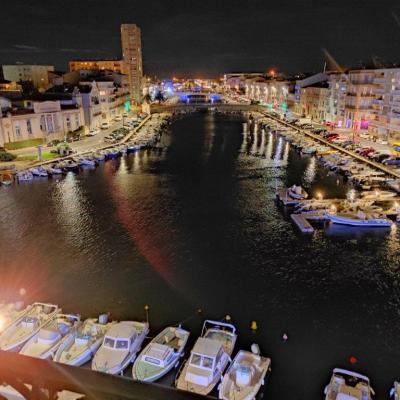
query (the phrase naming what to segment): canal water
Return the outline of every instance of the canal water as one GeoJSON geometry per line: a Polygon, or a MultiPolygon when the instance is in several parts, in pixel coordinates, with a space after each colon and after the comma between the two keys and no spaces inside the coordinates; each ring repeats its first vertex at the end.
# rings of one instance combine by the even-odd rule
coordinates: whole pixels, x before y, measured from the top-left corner
{"type": "Polygon", "coordinates": [[[301,237],[274,201],[275,188],[301,182],[312,194],[320,191],[326,197],[344,197],[348,189],[340,177],[324,170],[314,158],[298,156],[281,137],[259,132],[256,136],[242,135],[242,119],[206,113],[184,117],[173,124],[156,148],[106,163],[95,170],[86,170],[77,175],[71,173],[60,179],[41,179],[0,190],[0,240],[1,296],[14,298],[20,290],[27,301],[50,301],[62,305],[65,312],[78,312],[88,317],[109,310],[114,318],[145,319],[144,304],[150,305],[149,318],[153,334],[165,326],[183,321],[183,325],[191,330],[193,341],[199,335],[203,318],[221,318],[229,313],[239,329],[238,348],[248,349],[253,342],[259,343],[262,353],[272,358],[272,373],[265,387],[265,398],[273,400],[301,400],[320,399],[334,367],[352,368],[370,377],[380,399],[386,398],[390,384],[400,376],[399,312],[400,300],[400,253],[399,236],[396,230],[360,232],[340,229],[317,230],[313,237],[301,237]],[[254,319],[259,329],[254,334],[249,327],[254,319]],[[354,366],[350,365],[349,356],[355,356],[359,362],[354,366]],[[289,336],[286,342],[281,339],[284,332],[289,336]]]}

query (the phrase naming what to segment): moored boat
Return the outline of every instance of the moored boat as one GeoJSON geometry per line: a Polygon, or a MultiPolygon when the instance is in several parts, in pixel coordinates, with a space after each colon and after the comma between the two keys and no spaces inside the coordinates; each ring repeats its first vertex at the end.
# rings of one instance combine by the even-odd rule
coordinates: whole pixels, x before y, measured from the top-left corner
{"type": "Polygon", "coordinates": [[[40,165],[39,167],[35,167],[30,169],[30,171],[34,176],[41,177],[47,177],[48,175],[47,171],[42,167],[40,165]]]}
{"type": "Polygon", "coordinates": [[[153,382],[159,379],[168,373],[172,368],[176,366],[179,360],[182,355],[189,336],[189,332],[179,327],[167,327],[152,340],[139,355],[134,364],[132,370],[133,379],[149,382],[153,382]]]}
{"type": "Polygon", "coordinates": [[[230,359],[237,337],[235,328],[232,324],[209,320],[204,321],[201,337],[196,342],[192,350],[189,358],[183,366],[176,380],[175,384],[178,389],[198,393],[196,394],[208,395],[216,385],[220,379],[230,359]]]}
{"type": "Polygon", "coordinates": [[[399,382],[395,381],[392,388],[391,387],[390,394],[390,400],[400,400],[400,386],[399,382]]]}
{"type": "Polygon", "coordinates": [[[104,337],[103,342],[92,361],[92,369],[96,371],[112,374],[118,374],[124,370],[129,364],[133,362],[146,336],[149,331],[149,327],[148,323],[144,323],[133,321],[122,321],[112,326],[104,337]]]}
{"type": "Polygon", "coordinates": [[[304,189],[300,186],[298,186],[294,185],[287,189],[287,195],[294,199],[304,200],[304,199],[308,198],[308,195],[304,189]]]}
{"type": "Polygon", "coordinates": [[[20,350],[20,354],[41,359],[52,359],[59,346],[68,334],[79,326],[80,322],[80,316],[71,314],[57,314],[56,317],[43,327],[26,342],[20,350]]]}
{"type": "Polygon", "coordinates": [[[21,171],[17,173],[17,178],[19,182],[26,181],[31,181],[33,179],[33,175],[30,171],[24,170],[26,171],[21,171]]]}
{"type": "Polygon", "coordinates": [[[389,228],[393,223],[388,219],[384,217],[368,215],[360,211],[356,213],[349,213],[335,214],[327,213],[326,216],[332,223],[337,224],[352,226],[363,227],[378,227],[389,228]]]}
{"type": "Polygon", "coordinates": [[[372,400],[374,392],[370,384],[369,378],[363,375],[350,371],[338,368],[334,368],[330,382],[326,387],[324,391],[325,396],[325,400],[372,400]]]}
{"type": "Polygon", "coordinates": [[[253,400],[264,383],[265,377],[271,365],[271,358],[259,356],[258,346],[254,345],[252,347],[252,352],[240,350],[235,357],[224,376],[219,389],[219,399],[228,400],[253,400]]]}
{"type": "Polygon", "coordinates": [[[34,303],[29,310],[13,323],[6,328],[0,335],[0,350],[11,351],[19,351],[25,343],[43,327],[50,323],[61,310],[57,305],[41,303],[34,303]]]}
{"type": "Polygon", "coordinates": [[[72,331],[65,339],[58,349],[54,357],[54,361],[75,366],[80,366],[91,360],[94,355],[100,346],[107,331],[115,322],[108,322],[107,315],[100,315],[99,318],[90,318],[85,320],[77,329],[72,331]]]}

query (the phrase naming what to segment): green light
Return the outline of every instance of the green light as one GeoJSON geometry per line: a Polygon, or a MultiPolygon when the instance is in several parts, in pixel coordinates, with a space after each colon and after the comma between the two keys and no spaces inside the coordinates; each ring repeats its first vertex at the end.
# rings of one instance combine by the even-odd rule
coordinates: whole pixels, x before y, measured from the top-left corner
{"type": "Polygon", "coordinates": [[[127,100],[126,102],[125,100],[124,107],[125,111],[127,112],[131,111],[131,105],[129,100],[127,100]]]}
{"type": "Polygon", "coordinates": [[[281,108],[283,112],[286,112],[288,108],[287,104],[288,103],[284,102],[281,104],[281,108]]]}
{"type": "Polygon", "coordinates": [[[273,104],[272,103],[268,103],[267,106],[270,112],[271,110],[272,112],[273,106],[273,104]]]}

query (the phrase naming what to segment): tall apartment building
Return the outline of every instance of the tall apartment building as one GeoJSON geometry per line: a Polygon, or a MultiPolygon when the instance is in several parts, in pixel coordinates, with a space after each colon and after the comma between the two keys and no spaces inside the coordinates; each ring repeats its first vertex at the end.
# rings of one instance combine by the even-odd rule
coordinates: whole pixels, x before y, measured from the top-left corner
{"type": "Polygon", "coordinates": [[[348,82],[348,77],[347,73],[343,72],[328,72],[329,98],[327,104],[326,117],[326,121],[331,124],[340,128],[344,126],[345,114],[345,109],[346,97],[348,82]]]}
{"type": "Polygon", "coordinates": [[[346,95],[345,104],[345,128],[354,129],[368,130],[370,121],[374,118],[372,107],[375,96],[374,89],[374,78],[375,74],[374,70],[368,69],[362,70],[350,70],[346,95]]]}
{"type": "Polygon", "coordinates": [[[384,69],[378,69],[374,70],[373,85],[374,83],[373,92],[375,96],[372,102],[372,112],[373,116],[369,122],[369,130],[372,135],[381,139],[393,141],[400,141],[400,68],[386,68],[384,69]]]}
{"type": "Polygon", "coordinates": [[[122,49],[125,73],[128,77],[130,96],[136,103],[140,103],[142,99],[142,89],[143,71],[142,62],[141,39],[141,30],[136,24],[121,24],[121,35],[122,49]]]}
{"type": "Polygon", "coordinates": [[[4,79],[15,82],[24,81],[30,81],[36,89],[43,90],[47,89],[49,82],[48,75],[48,71],[54,71],[54,66],[46,65],[31,65],[18,64],[14,65],[3,65],[2,67],[3,75],[4,79]]]}
{"type": "Polygon", "coordinates": [[[123,60],[114,59],[100,60],[86,59],[88,60],[81,59],[77,60],[73,60],[69,62],[69,66],[70,72],[81,70],[108,70],[120,73],[124,73],[123,60]]]}

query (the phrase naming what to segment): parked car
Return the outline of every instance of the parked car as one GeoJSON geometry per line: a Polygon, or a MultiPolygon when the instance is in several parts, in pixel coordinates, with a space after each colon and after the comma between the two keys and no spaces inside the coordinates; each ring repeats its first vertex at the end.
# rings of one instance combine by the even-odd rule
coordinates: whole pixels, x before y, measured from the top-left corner
{"type": "Polygon", "coordinates": [[[120,115],[116,115],[118,116],[115,116],[114,120],[117,121],[121,121],[122,120],[122,116],[120,115]]]}
{"type": "Polygon", "coordinates": [[[95,128],[91,128],[93,129],[90,129],[88,133],[87,132],[86,136],[94,136],[98,134],[99,132],[100,134],[100,130],[95,128]]]}
{"type": "Polygon", "coordinates": [[[372,159],[377,162],[383,163],[383,162],[391,157],[389,154],[387,154],[377,153],[372,156],[372,159]]]}
{"type": "Polygon", "coordinates": [[[366,148],[368,149],[362,149],[360,153],[359,154],[364,157],[368,157],[370,154],[375,153],[375,149],[371,148],[366,148]]]}
{"type": "Polygon", "coordinates": [[[400,165],[400,157],[390,157],[392,158],[385,159],[383,162],[383,164],[388,165],[400,165]]]}
{"type": "Polygon", "coordinates": [[[108,129],[110,128],[110,124],[107,122],[103,122],[100,127],[102,129],[108,129]]]}
{"type": "Polygon", "coordinates": [[[367,139],[371,139],[371,137],[369,133],[367,132],[361,132],[359,135],[360,138],[367,139]]]}

